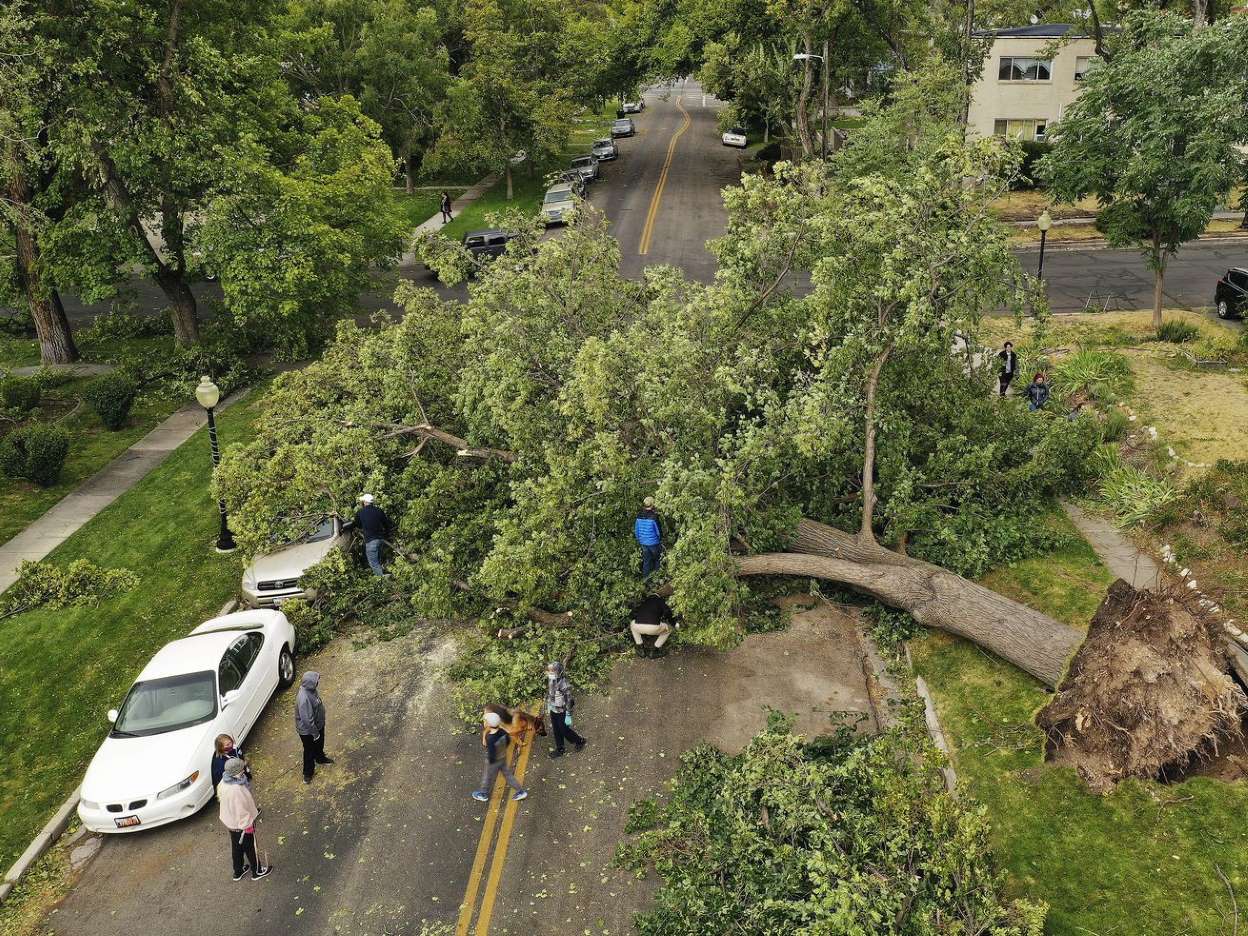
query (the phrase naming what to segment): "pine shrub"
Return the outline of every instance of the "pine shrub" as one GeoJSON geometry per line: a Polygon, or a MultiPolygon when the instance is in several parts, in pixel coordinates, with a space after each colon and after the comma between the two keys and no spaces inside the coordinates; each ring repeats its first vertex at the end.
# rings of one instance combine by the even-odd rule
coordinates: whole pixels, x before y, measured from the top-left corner
{"type": "Polygon", "coordinates": [[[32,411],[39,405],[42,395],[42,388],[40,382],[34,378],[9,377],[0,382],[0,401],[5,409],[12,409],[24,414],[32,411]]]}
{"type": "Polygon", "coordinates": [[[112,373],[99,377],[88,385],[84,395],[107,429],[114,431],[121,429],[126,423],[137,392],[136,384],[124,374],[112,373]]]}
{"type": "Polygon", "coordinates": [[[11,477],[24,478],[44,487],[50,487],[56,483],[62,471],[69,449],[69,436],[62,428],[42,423],[33,423],[22,427],[9,434],[0,444],[0,471],[11,477]]]}

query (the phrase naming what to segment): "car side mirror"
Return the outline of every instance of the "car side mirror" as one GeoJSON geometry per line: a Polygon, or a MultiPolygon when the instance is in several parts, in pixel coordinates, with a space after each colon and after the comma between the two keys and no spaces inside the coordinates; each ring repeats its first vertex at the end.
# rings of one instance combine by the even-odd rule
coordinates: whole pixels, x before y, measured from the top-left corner
{"type": "Polygon", "coordinates": [[[349,520],[342,522],[340,530],[343,533],[349,533],[355,529],[355,524],[354,520],[349,520]]]}
{"type": "Polygon", "coordinates": [[[107,713],[107,718],[110,723],[115,723],[119,715],[118,710],[114,709],[110,709],[107,713]]]}
{"type": "Polygon", "coordinates": [[[238,699],[240,694],[240,690],[236,689],[226,692],[222,697],[222,708],[226,708],[233,704],[238,699]]]}

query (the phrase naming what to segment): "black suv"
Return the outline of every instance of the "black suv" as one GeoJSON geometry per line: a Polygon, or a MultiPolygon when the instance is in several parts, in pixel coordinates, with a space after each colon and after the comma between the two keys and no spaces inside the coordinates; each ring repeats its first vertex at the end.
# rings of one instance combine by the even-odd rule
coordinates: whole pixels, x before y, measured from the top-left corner
{"type": "Polygon", "coordinates": [[[1215,294],[1215,304],[1217,315],[1224,319],[1235,317],[1242,318],[1248,309],[1248,268],[1231,268],[1217,283],[1215,294]]]}
{"type": "Polygon", "coordinates": [[[463,244],[476,259],[489,259],[498,257],[502,255],[508,242],[515,237],[515,234],[499,230],[482,230],[470,232],[464,235],[463,244]]]}

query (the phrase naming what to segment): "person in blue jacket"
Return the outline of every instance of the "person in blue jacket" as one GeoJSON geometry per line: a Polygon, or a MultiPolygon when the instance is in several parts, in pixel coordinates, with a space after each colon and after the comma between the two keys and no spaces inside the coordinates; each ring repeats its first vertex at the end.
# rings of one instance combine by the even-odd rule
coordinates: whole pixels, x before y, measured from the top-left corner
{"type": "Polygon", "coordinates": [[[659,568],[662,556],[661,529],[659,517],[655,509],[655,500],[651,497],[645,497],[642,511],[638,514],[634,524],[634,535],[641,549],[642,577],[647,578],[659,568]]]}

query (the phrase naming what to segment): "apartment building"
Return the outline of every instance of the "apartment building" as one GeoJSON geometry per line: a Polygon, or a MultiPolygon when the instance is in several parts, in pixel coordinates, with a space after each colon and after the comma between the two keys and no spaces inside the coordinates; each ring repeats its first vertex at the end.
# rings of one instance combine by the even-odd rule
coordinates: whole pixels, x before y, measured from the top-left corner
{"type": "Polygon", "coordinates": [[[994,40],[982,75],[974,87],[968,121],[970,129],[982,135],[1008,136],[1025,140],[1044,140],[1049,127],[1061,119],[1065,109],[1079,94],[1081,81],[1095,53],[1093,39],[1083,34],[1078,27],[1067,24],[1040,24],[999,30],[983,34],[994,40]],[[1047,50],[1059,39],[1066,41],[1054,55],[1047,50]]]}

